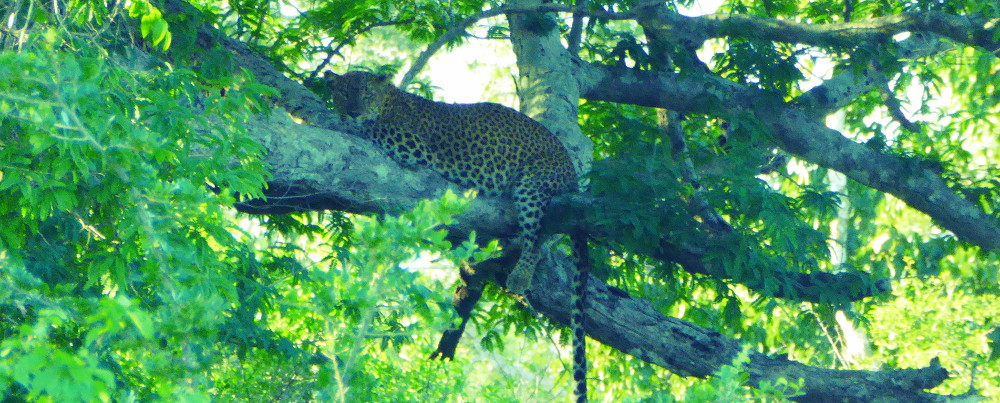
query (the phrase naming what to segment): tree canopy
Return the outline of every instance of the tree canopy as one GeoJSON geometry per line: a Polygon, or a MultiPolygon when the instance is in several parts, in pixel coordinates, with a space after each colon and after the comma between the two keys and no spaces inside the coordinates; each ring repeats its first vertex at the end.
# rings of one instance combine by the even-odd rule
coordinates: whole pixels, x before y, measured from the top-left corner
{"type": "Polygon", "coordinates": [[[1000,399],[1000,331],[992,321],[1000,310],[1000,129],[1000,8],[995,1],[754,0],[400,1],[14,0],[0,5],[0,385],[6,401],[559,401],[571,395],[568,331],[571,260],[565,232],[586,231],[593,265],[587,293],[591,398],[600,401],[930,401],[1000,399]],[[402,89],[429,98],[500,102],[519,109],[556,133],[576,162],[585,191],[556,198],[546,218],[544,255],[529,300],[513,297],[502,288],[512,258],[502,252],[516,225],[510,200],[467,193],[427,168],[401,166],[387,157],[326,103],[322,74],[359,69],[391,74],[402,89]]]}

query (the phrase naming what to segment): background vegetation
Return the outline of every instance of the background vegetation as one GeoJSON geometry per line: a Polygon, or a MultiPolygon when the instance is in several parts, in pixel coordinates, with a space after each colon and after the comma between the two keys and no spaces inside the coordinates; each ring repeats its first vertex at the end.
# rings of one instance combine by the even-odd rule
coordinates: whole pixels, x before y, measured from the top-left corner
{"type": "MultiPolygon", "coordinates": [[[[568,351],[564,330],[504,295],[498,287],[488,287],[454,361],[428,360],[441,333],[456,321],[450,302],[459,267],[496,253],[488,238],[452,245],[441,228],[469,203],[453,193],[396,216],[352,215],[335,211],[263,216],[235,212],[236,201],[262,197],[270,176],[264,148],[247,133],[255,116],[270,113],[276,90],[260,83],[222,50],[200,50],[197,26],[207,22],[273,61],[285,74],[308,83],[326,69],[368,68],[407,71],[427,45],[446,37],[461,20],[501,5],[491,1],[193,1],[202,20],[152,1],[18,0],[0,5],[0,386],[6,401],[560,401],[569,392],[568,351]]],[[[999,399],[998,252],[961,239],[895,197],[769,147],[769,134],[751,119],[690,114],[680,119],[688,152],[678,158],[653,108],[609,102],[581,101],[579,124],[594,143],[593,193],[626,194],[612,214],[588,217],[632,231],[623,243],[595,242],[596,275],[668,314],[739,339],[749,349],[823,367],[870,370],[922,367],[936,357],[952,376],[933,392],[959,395],[973,388],[986,397],[999,399]],[[776,264],[797,272],[865,273],[890,282],[893,292],[855,301],[806,302],[768,296],[767,278],[759,289],[743,285],[755,267],[776,264]],[[731,238],[706,246],[705,261],[726,261],[726,278],[695,274],[644,253],[668,226],[680,244],[700,230],[682,201],[700,196],[735,228],[731,238]],[[698,186],[684,180],[683,161],[693,163],[701,178],[698,186]]],[[[953,44],[929,58],[897,59],[836,48],[777,44],[736,33],[699,50],[713,74],[790,99],[836,71],[865,68],[874,59],[887,73],[891,90],[869,92],[840,110],[839,130],[850,139],[938,172],[950,187],[996,221],[998,213],[998,65],[995,50],[953,44]]],[[[800,380],[750,388],[738,368],[723,368],[711,379],[682,377],[596,342],[590,344],[592,398],[607,401],[688,401],[779,400],[796,395],[800,380]]],[[[794,1],[724,1],[719,12],[816,24],[934,11],[996,23],[1000,10],[992,0],[956,2],[794,1]]],[[[585,61],[641,69],[655,68],[643,30],[627,21],[590,18],[578,53],[585,61]]],[[[510,31],[504,18],[491,18],[441,44],[449,50],[484,42],[505,44],[510,31]]],[[[493,65],[483,56],[477,71],[507,89],[482,94],[482,99],[511,100],[510,65],[493,65]]],[[[410,91],[434,97],[436,86],[452,86],[430,60],[429,75],[418,75],[410,91]]],[[[629,10],[631,1],[584,1],[592,12],[629,10]]],[[[556,28],[571,32],[571,14],[562,13],[556,28]]],[[[676,52],[677,66],[698,65],[676,52]]]]}

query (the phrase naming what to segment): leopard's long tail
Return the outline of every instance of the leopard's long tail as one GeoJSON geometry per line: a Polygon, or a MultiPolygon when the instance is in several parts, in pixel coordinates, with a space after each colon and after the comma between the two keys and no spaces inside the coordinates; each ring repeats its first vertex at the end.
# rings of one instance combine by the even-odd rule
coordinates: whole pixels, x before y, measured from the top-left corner
{"type": "Polygon", "coordinates": [[[587,282],[589,276],[590,266],[587,239],[585,235],[579,233],[571,235],[573,254],[576,266],[576,271],[573,277],[570,319],[570,329],[573,334],[572,338],[573,358],[573,376],[575,384],[575,392],[576,402],[581,403],[587,402],[587,382],[586,378],[587,370],[586,345],[586,333],[584,328],[587,282]]]}

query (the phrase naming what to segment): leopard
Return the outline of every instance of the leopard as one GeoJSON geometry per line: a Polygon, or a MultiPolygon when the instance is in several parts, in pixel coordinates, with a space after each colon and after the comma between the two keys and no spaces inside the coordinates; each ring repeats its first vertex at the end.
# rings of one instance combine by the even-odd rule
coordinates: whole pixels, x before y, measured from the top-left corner
{"type": "MultiPolygon", "coordinates": [[[[474,189],[488,196],[509,196],[513,201],[517,214],[517,230],[513,249],[521,251],[504,285],[514,295],[528,295],[535,269],[540,261],[539,234],[542,220],[553,196],[579,191],[577,173],[566,149],[556,136],[543,125],[517,110],[495,103],[454,104],[434,101],[403,91],[391,83],[391,76],[356,70],[341,75],[328,71],[323,74],[331,102],[338,113],[356,122],[361,135],[374,143],[392,159],[405,166],[427,166],[461,187],[474,189]]],[[[570,329],[573,335],[575,394],[578,402],[586,402],[586,365],[584,319],[584,298],[588,273],[585,238],[571,236],[577,269],[573,277],[573,298],[571,302],[570,329]]]]}

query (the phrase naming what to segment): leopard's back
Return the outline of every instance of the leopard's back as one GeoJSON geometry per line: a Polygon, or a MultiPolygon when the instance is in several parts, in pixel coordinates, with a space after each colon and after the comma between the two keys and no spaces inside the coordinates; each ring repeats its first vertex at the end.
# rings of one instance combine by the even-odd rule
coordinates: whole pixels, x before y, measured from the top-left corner
{"type": "Polygon", "coordinates": [[[510,190],[511,185],[526,175],[544,175],[553,195],[574,189],[577,178],[567,153],[559,141],[541,124],[510,108],[493,103],[449,104],[432,101],[399,91],[377,117],[364,128],[365,135],[389,152],[391,157],[405,164],[429,166],[450,180],[464,187],[475,188],[489,195],[498,195],[510,190]]]}

